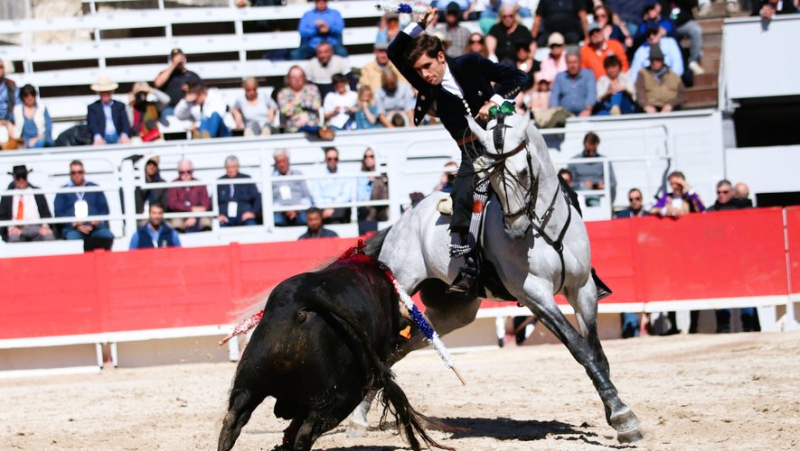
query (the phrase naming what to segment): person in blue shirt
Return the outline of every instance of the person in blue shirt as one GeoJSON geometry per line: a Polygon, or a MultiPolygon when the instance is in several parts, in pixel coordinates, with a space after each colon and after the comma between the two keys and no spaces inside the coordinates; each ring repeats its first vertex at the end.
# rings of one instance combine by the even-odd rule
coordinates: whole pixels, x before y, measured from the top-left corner
{"type": "Polygon", "coordinates": [[[555,79],[551,90],[550,103],[551,108],[561,107],[580,117],[587,117],[591,115],[596,98],[596,85],[593,72],[588,69],[582,69],[580,55],[571,51],[566,57],[567,70],[558,74],[555,79]]]}
{"type": "Polygon", "coordinates": [[[135,233],[131,239],[130,246],[130,250],[139,249],[173,247],[180,247],[181,245],[179,237],[176,231],[165,224],[163,220],[164,208],[160,203],[151,203],[149,206],[149,221],[135,233]]]}
{"type": "Polygon", "coordinates": [[[298,30],[301,36],[301,42],[299,47],[291,52],[291,59],[296,60],[306,60],[315,56],[317,46],[324,41],[329,42],[333,48],[335,54],[344,57],[348,56],[347,52],[342,43],[342,35],[344,28],[344,21],[340,13],[336,10],[328,8],[328,0],[315,0],[315,8],[305,13],[299,23],[298,30]]]}
{"type": "MultiPolygon", "coordinates": [[[[314,204],[322,209],[322,216],[325,223],[350,223],[350,208],[345,207],[343,208],[329,208],[328,205],[333,204],[347,203],[352,201],[356,191],[355,186],[355,180],[346,178],[332,178],[316,179],[311,187],[314,204]]],[[[335,148],[329,147],[325,149],[326,174],[338,174],[339,151],[335,148]]]]}
{"type": "MultiPolygon", "coordinates": [[[[113,239],[114,235],[109,229],[106,221],[91,220],[91,216],[109,215],[109,207],[104,193],[100,191],[90,192],[79,192],[60,193],[55,196],[54,208],[56,217],[73,217],[86,220],[64,224],[61,233],[63,238],[67,240],[75,240],[93,238],[113,239]]],[[[63,187],[96,187],[96,184],[85,180],[85,170],[82,161],[75,160],[70,163],[70,182],[63,187]]]]}

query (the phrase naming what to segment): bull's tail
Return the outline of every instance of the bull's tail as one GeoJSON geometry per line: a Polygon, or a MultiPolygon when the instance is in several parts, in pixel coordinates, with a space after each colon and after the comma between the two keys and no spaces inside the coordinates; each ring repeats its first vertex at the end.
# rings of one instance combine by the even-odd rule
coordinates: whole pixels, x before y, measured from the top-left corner
{"type": "Polygon", "coordinates": [[[436,442],[425,430],[423,424],[426,423],[439,425],[439,423],[428,418],[413,408],[404,392],[396,382],[391,369],[382,361],[374,347],[372,340],[361,325],[336,303],[322,286],[317,291],[319,295],[311,297],[319,304],[312,306],[317,308],[319,314],[336,322],[339,326],[350,334],[346,339],[354,336],[363,349],[365,354],[362,359],[364,365],[370,376],[371,384],[370,389],[383,389],[382,402],[384,406],[384,410],[381,422],[384,423],[390,411],[393,415],[398,429],[406,438],[413,450],[418,451],[422,449],[417,436],[418,434],[428,447],[433,447],[449,450],[454,450],[436,442]]]}
{"type": "Polygon", "coordinates": [[[364,250],[364,253],[371,258],[378,259],[379,255],[381,251],[386,238],[388,234],[392,227],[390,227],[380,231],[366,242],[366,246],[364,250]]]}

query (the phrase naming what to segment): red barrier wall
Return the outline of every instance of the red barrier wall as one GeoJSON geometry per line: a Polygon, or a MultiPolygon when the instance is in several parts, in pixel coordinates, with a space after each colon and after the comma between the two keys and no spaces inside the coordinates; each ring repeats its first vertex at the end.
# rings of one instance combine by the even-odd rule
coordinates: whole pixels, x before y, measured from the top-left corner
{"type": "MultiPolygon", "coordinates": [[[[233,313],[245,306],[239,302],[271,287],[288,277],[313,268],[337,256],[356,243],[356,239],[322,240],[178,249],[162,249],[112,253],[100,252],[78,255],[12,259],[0,259],[0,286],[4,287],[0,319],[0,339],[226,324],[231,321],[233,313]]],[[[680,219],[641,218],[588,223],[593,250],[593,265],[615,292],[605,303],[619,303],[779,295],[788,294],[783,214],[781,208],[689,215],[680,219]]],[[[800,292],[800,208],[787,209],[792,281],[795,292],[800,292]]],[[[510,304],[485,302],[484,309],[510,304]]]]}

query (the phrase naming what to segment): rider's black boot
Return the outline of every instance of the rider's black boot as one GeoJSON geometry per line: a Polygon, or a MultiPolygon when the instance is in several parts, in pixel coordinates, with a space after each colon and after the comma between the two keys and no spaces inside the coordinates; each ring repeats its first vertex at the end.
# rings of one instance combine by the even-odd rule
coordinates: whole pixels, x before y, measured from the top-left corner
{"type": "Polygon", "coordinates": [[[591,272],[593,280],[595,283],[597,291],[597,300],[599,301],[608,296],[612,294],[611,290],[597,275],[594,268],[592,268],[591,272]]]}
{"type": "MultiPolygon", "coordinates": [[[[480,272],[477,260],[474,256],[474,249],[471,253],[465,256],[465,266],[459,268],[459,272],[453,283],[447,289],[446,293],[451,294],[460,294],[473,296],[477,296],[477,283],[480,272]]],[[[462,246],[468,242],[468,233],[462,232],[458,232],[462,246]]]]}

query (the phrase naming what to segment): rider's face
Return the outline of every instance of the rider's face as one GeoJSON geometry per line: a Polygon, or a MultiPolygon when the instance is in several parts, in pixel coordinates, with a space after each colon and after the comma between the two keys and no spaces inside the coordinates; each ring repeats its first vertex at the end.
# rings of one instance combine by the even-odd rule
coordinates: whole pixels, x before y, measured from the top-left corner
{"type": "Polygon", "coordinates": [[[436,58],[432,58],[424,54],[414,63],[414,68],[421,78],[429,84],[435,86],[441,84],[445,71],[445,56],[443,52],[439,52],[436,58]]]}

